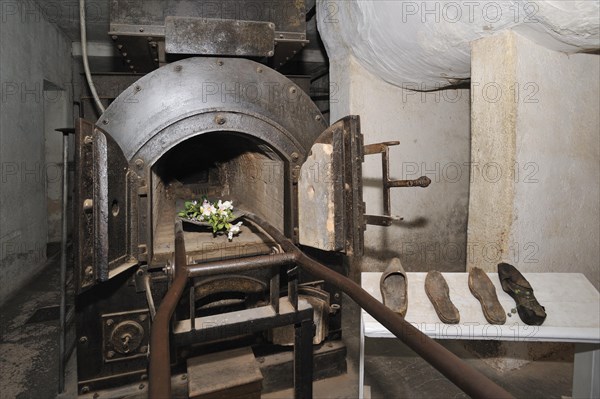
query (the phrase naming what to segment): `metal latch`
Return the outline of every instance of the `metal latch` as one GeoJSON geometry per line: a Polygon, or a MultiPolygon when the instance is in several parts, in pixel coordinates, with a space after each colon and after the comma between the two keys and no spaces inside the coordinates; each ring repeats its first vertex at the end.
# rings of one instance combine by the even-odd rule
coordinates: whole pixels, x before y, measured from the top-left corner
{"type": "Polygon", "coordinates": [[[431,184],[431,179],[423,175],[417,179],[411,180],[390,180],[389,175],[389,147],[399,145],[400,141],[392,141],[388,142],[377,143],[364,146],[364,155],[382,154],[383,190],[383,205],[384,215],[364,215],[365,224],[384,226],[391,226],[394,221],[403,220],[400,216],[391,216],[391,207],[390,192],[392,187],[427,187],[431,184]]]}

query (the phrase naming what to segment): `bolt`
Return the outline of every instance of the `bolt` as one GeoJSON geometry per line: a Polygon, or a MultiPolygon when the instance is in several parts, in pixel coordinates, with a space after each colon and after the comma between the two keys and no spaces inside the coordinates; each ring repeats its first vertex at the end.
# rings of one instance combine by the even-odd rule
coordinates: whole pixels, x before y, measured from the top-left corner
{"type": "Polygon", "coordinates": [[[85,269],[85,273],[87,276],[91,276],[93,273],[93,267],[91,266],[87,266],[85,269]]]}
{"type": "Polygon", "coordinates": [[[183,380],[187,380],[188,377],[187,374],[182,374],[181,379],[183,380]]]}
{"type": "Polygon", "coordinates": [[[151,42],[150,44],[152,48],[156,48],[157,47],[157,43],[155,42],[151,42]]]}
{"type": "Polygon", "coordinates": [[[139,269],[141,270],[139,270],[135,273],[139,276],[143,276],[144,273],[143,270],[139,269]]]}
{"type": "Polygon", "coordinates": [[[123,45],[119,44],[118,46],[117,44],[117,47],[120,51],[123,47],[123,45]]]}
{"type": "Polygon", "coordinates": [[[274,55],[274,51],[270,51],[267,53],[268,57],[272,57],[274,55]]]}
{"type": "Polygon", "coordinates": [[[123,57],[127,57],[128,53],[127,52],[123,52],[122,55],[123,57]]]}
{"type": "Polygon", "coordinates": [[[139,350],[141,354],[142,353],[143,353],[147,352],[147,346],[141,346],[139,350]]]}
{"type": "Polygon", "coordinates": [[[139,389],[142,390],[145,388],[145,383],[144,385],[143,383],[139,385],[139,389]]]}
{"type": "Polygon", "coordinates": [[[138,92],[142,90],[141,86],[137,85],[136,85],[134,89],[137,93],[138,92]]]}
{"type": "Polygon", "coordinates": [[[258,73],[262,73],[263,71],[264,70],[260,67],[258,67],[257,70],[258,73]]]}
{"type": "Polygon", "coordinates": [[[290,86],[289,91],[291,94],[295,94],[297,91],[295,87],[291,87],[290,86]]]}
{"type": "Polygon", "coordinates": [[[219,115],[215,118],[215,122],[219,125],[224,125],[226,123],[226,119],[221,115],[219,115]]]}
{"type": "Polygon", "coordinates": [[[216,63],[220,66],[223,66],[224,62],[221,60],[220,60],[216,63]]]}
{"type": "Polygon", "coordinates": [[[143,314],[139,316],[139,320],[142,322],[145,322],[143,321],[147,320],[147,315],[145,314],[143,314]]]}
{"type": "Polygon", "coordinates": [[[81,389],[81,393],[84,394],[88,393],[89,391],[89,386],[85,385],[87,386],[83,386],[81,389]]]}
{"type": "Polygon", "coordinates": [[[135,161],[135,165],[139,168],[137,169],[142,169],[144,166],[144,160],[140,158],[139,158],[135,161]]]}
{"type": "Polygon", "coordinates": [[[114,358],[115,354],[115,352],[113,351],[108,351],[106,355],[107,358],[110,359],[114,358]]]}
{"type": "Polygon", "coordinates": [[[112,40],[118,40],[118,36],[114,35],[110,38],[112,38],[112,40]]]}
{"type": "Polygon", "coordinates": [[[299,158],[299,154],[297,152],[293,152],[291,155],[291,158],[295,161],[297,161],[299,158]]]}
{"type": "Polygon", "coordinates": [[[114,324],[114,320],[113,319],[109,319],[106,321],[106,325],[108,326],[112,326],[114,324]]]}
{"type": "Polygon", "coordinates": [[[83,210],[87,212],[88,211],[92,211],[93,209],[94,203],[92,199],[85,199],[83,205],[83,210]]]}
{"type": "Polygon", "coordinates": [[[109,124],[109,120],[107,119],[105,119],[101,122],[105,125],[108,125],[109,124]]]}
{"type": "Polygon", "coordinates": [[[335,299],[339,300],[340,298],[340,294],[339,293],[335,293],[334,296],[335,299]]]}
{"type": "Polygon", "coordinates": [[[85,136],[84,141],[85,144],[87,145],[91,145],[93,142],[93,137],[91,136],[85,136]]]}
{"type": "Polygon", "coordinates": [[[82,344],[86,344],[88,342],[88,338],[85,336],[83,336],[79,338],[79,343],[82,344]]]}
{"type": "Polygon", "coordinates": [[[322,117],[320,115],[316,115],[315,118],[316,121],[321,121],[322,117]]]}
{"type": "Polygon", "coordinates": [[[147,374],[142,374],[141,376],[141,380],[143,381],[147,379],[148,378],[147,374]]]}
{"type": "Polygon", "coordinates": [[[143,32],[146,30],[144,28],[140,28],[139,31],[139,32],[143,32]]]}
{"type": "Polygon", "coordinates": [[[131,70],[134,70],[135,68],[132,64],[130,67],[131,70]]]}

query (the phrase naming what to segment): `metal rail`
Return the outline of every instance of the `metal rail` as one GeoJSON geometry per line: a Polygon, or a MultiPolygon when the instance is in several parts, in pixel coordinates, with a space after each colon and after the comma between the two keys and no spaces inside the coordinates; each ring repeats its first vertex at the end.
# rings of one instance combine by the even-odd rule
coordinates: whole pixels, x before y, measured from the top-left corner
{"type": "Polygon", "coordinates": [[[474,398],[514,398],[511,394],[463,361],[434,340],[424,334],[362,289],[358,284],[310,258],[302,252],[276,228],[258,216],[248,213],[244,218],[260,227],[280,245],[286,253],[269,256],[261,256],[245,260],[241,259],[208,263],[201,265],[186,265],[185,247],[181,223],[176,224],[175,245],[175,279],[159,308],[152,326],[150,347],[149,394],[150,399],[167,398],[171,396],[171,382],[169,336],[169,322],[189,278],[193,275],[206,275],[236,271],[243,266],[244,269],[269,267],[286,264],[295,263],[316,278],[324,280],[342,290],[384,326],[463,391],[474,398]]]}
{"type": "Polygon", "coordinates": [[[324,280],[340,289],[352,298],[355,302],[435,368],[466,393],[475,398],[513,398],[513,396],[484,375],[467,364],[451,352],[413,326],[373,297],[351,280],[330,269],[305,255],[286,237],[274,227],[264,220],[254,214],[247,214],[246,218],[259,226],[276,241],[288,253],[296,255],[297,264],[304,270],[316,278],[324,280]]]}

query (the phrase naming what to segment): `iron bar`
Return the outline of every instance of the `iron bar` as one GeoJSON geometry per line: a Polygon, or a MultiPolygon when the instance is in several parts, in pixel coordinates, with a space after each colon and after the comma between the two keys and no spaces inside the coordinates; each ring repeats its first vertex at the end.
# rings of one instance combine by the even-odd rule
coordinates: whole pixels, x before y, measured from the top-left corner
{"type": "Polygon", "coordinates": [[[299,250],[294,244],[277,229],[259,217],[248,213],[245,218],[257,224],[276,241],[280,244],[284,251],[296,254],[298,265],[316,278],[322,279],[340,289],[352,298],[355,302],[435,368],[466,393],[475,398],[513,398],[512,395],[438,343],[406,321],[369,294],[356,283],[310,258],[299,250]]]}
{"type": "Polygon", "coordinates": [[[68,196],[68,134],[76,132],[71,128],[55,129],[62,134],[63,142],[62,146],[63,154],[62,208],[61,221],[61,247],[60,270],[60,290],[59,351],[59,371],[58,394],[63,393],[65,384],[66,330],[66,280],[67,258],[67,236],[68,222],[67,218],[68,196]]]}

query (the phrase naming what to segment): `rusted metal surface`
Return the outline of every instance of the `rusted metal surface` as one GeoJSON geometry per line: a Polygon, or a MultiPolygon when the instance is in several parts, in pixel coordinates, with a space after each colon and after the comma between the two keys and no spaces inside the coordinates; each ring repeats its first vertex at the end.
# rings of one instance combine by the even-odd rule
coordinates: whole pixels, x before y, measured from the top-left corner
{"type": "Polygon", "coordinates": [[[363,251],[363,232],[364,228],[363,217],[362,186],[362,137],[358,116],[348,116],[338,121],[324,131],[313,146],[307,159],[301,167],[298,185],[299,243],[325,251],[337,251],[352,255],[361,255],[363,251]]]}
{"type": "Polygon", "coordinates": [[[514,398],[511,394],[478,371],[474,369],[434,340],[424,334],[373,297],[351,280],[331,270],[305,255],[287,238],[283,234],[260,218],[255,215],[247,214],[245,218],[256,223],[277,241],[286,252],[296,254],[298,265],[316,278],[320,278],[341,289],[385,327],[467,394],[475,398],[514,398]]]}
{"type": "Polygon", "coordinates": [[[268,57],[274,55],[275,24],[271,22],[264,22],[191,17],[187,16],[167,16],[165,20],[165,52],[171,54],[189,54],[252,57],[268,57]]]}
{"type": "Polygon", "coordinates": [[[76,177],[75,187],[76,197],[75,212],[76,232],[77,288],[78,292],[93,286],[98,281],[105,281],[137,264],[137,260],[131,257],[130,250],[131,238],[129,226],[129,207],[128,164],[116,142],[101,129],[84,120],[80,120],[77,131],[76,168],[76,177]]]}
{"type": "MultiPolygon", "coordinates": [[[[170,380],[171,376],[170,365],[169,324],[176,306],[184,292],[188,279],[193,277],[208,276],[280,266],[293,263],[295,260],[296,254],[279,254],[229,260],[218,262],[212,262],[200,265],[187,265],[187,258],[185,250],[185,243],[181,220],[175,224],[175,257],[174,261],[175,277],[156,314],[151,332],[150,355],[150,364],[149,369],[150,377],[149,398],[166,398],[171,397],[171,391],[170,380]]],[[[222,324],[214,324],[218,327],[222,324]]],[[[312,310],[309,306],[311,316],[312,310]]]]}
{"type": "Polygon", "coordinates": [[[366,145],[364,149],[365,155],[382,154],[382,171],[383,175],[382,179],[383,191],[383,215],[365,215],[366,224],[385,226],[391,226],[394,221],[402,220],[402,218],[391,214],[391,188],[396,187],[428,187],[432,181],[428,177],[424,176],[414,180],[394,180],[390,179],[389,164],[389,147],[399,145],[398,141],[385,142],[366,145]]]}

